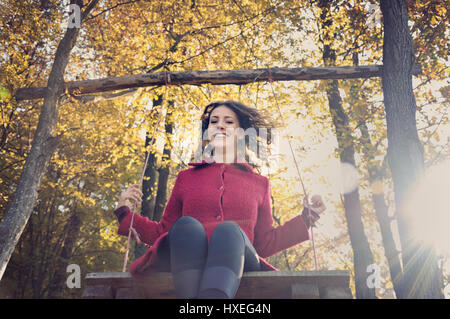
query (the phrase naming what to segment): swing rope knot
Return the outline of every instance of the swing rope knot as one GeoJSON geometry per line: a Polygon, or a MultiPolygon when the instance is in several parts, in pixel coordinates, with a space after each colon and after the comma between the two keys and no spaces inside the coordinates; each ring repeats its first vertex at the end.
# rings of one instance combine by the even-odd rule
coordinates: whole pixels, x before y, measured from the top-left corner
{"type": "Polygon", "coordinates": [[[164,72],[164,78],[165,84],[168,88],[171,84],[170,73],[166,70],[164,72]]]}
{"type": "Polygon", "coordinates": [[[271,84],[275,81],[274,80],[272,76],[271,69],[268,69],[268,82],[270,82],[271,84]]]}

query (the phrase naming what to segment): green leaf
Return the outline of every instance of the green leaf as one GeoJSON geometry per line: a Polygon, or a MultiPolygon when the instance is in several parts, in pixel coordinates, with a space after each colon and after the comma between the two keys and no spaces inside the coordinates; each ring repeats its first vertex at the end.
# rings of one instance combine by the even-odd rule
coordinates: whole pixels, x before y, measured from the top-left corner
{"type": "Polygon", "coordinates": [[[0,87],[0,99],[2,100],[7,99],[11,97],[11,93],[5,88],[1,86],[0,87]]]}

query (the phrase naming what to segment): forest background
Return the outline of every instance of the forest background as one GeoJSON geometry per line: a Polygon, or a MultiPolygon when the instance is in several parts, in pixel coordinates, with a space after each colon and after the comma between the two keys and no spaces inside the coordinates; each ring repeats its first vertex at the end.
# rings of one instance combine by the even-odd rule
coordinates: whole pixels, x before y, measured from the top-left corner
{"type": "MultiPolygon", "coordinates": [[[[280,139],[269,161],[262,165],[259,172],[271,180],[273,215],[276,224],[281,224],[301,212],[303,195],[287,143],[287,136],[292,136],[292,143],[309,193],[320,193],[329,207],[314,232],[319,269],[343,269],[351,271],[351,288],[356,295],[354,252],[349,235],[349,216],[345,214],[344,194],[357,191],[360,199],[362,225],[374,263],[380,267],[380,285],[373,290],[377,298],[395,298],[390,251],[398,245],[393,187],[386,156],[388,145],[381,78],[328,81],[257,82],[244,85],[184,85],[128,89],[116,94],[71,95],[60,102],[57,131],[61,140],[44,176],[33,212],[11,258],[0,285],[0,298],[79,298],[83,289],[68,289],[66,265],[79,264],[83,276],[90,272],[121,271],[127,238],[117,236],[117,222],[113,213],[120,194],[127,186],[138,181],[142,171],[150,136],[161,111],[164,119],[158,128],[144,187],[145,198],[141,213],[154,220],[159,220],[178,172],[187,168],[197,146],[202,108],[212,101],[234,99],[258,109],[280,123],[276,104],[280,105],[285,120],[279,127],[280,139]],[[341,160],[348,143],[352,145],[354,165],[342,165],[341,160]],[[339,110],[330,107],[330,86],[339,97],[339,110]],[[395,247],[387,245],[381,233],[387,224],[395,247]],[[385,213],[382,221],[376,208],[381,206],[385,213]]],[[[380,65],[383,57],[383,19],[378,1],[253,0],[249,1],[147,1],[105,0],[98,3],[83,23],[65,73],[65,81],[167,71],[254,69],[258,68],[380,65]]],[[[43,100],[17,101],[13,93],[19,88],[46,86],[59,41],[64,35],[70,16],[67,1],[1,0],[0,5],[0,221],[13,195],[33,140],[43,100]]],[[[417,207],[417,235],[436,247],[444,287],[449,297],[450,237],[444,228],[450,226],[448,190],[450,186],[448,100],[448,13],[445,1],[407,1],[410,31],[414,47],[414,61],[422,65],[422,73],[412,79],[417,107],[417,129],[424,148],[428,182],[410,201],[417,207]]],[[[314,270],[312,246],[307,242],[268,258],[271,263],[283,270],[314,270]]],[[[135,246],[132,253],[142,254],[142,247],[135,246]]]]}

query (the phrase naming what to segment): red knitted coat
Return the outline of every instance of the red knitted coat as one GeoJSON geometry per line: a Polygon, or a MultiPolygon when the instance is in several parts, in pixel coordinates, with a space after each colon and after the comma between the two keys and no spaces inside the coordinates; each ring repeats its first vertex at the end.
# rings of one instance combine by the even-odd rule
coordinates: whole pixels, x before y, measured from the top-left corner
{"type": "MultiPolygon", "coordinates": [[[[204,160],[200,163],[188,163],[193,167],[179,172],[169,199],[160,222],[152,221],[135,213],[133,226],[139,234],[141,240],[151,246],[144,255],[131,263],[129,272],[135,277],[145,277],[155,270],[154,264],[158,257],[157,251],[162,239],[168,235],[168,231],[177,219],[183,216],[191,216],[203,223],[208,239],[217,225],[226,220],[234,220],[246,234],[254,246],[260,258],[262,270],[278,270],[260,257],[267,257],[293,246],[310,238],[307,224],[301,214],[295,217],[278,227],[274,227],[271,208],[270,186],[268,178],[256,173],[248,163],[242,163],[226,164],[213,162],[209,163],[204,160]]],[[[132,215],[128,206],[121,206],[115,212],[121,221],[118,230],[119,235],[128,235],[132,215]]]]}

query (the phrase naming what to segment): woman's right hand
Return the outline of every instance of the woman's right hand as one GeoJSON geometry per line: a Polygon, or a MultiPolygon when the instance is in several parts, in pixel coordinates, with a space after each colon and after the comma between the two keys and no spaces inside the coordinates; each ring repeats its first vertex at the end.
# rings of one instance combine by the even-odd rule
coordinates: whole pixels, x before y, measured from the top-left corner
{"type": "Polygon", "coordinates": [[[119,199],[118,205],[117,209],[123,206],[128,206],[132,211],[133,207],[133,202],[136,202],[136,207],[141,206],[143,193],[141,192],[139,188],[139,184],[134,184],[129,186],[126,190],[122,192],[119,199]]]}

